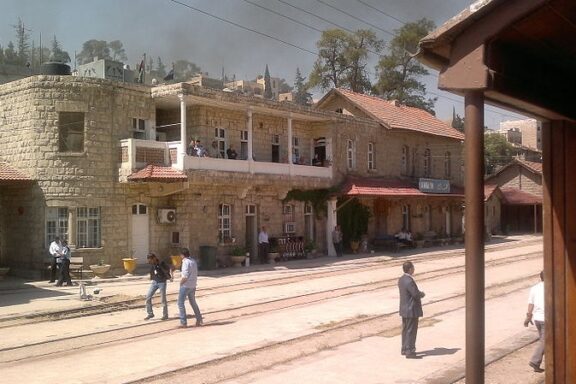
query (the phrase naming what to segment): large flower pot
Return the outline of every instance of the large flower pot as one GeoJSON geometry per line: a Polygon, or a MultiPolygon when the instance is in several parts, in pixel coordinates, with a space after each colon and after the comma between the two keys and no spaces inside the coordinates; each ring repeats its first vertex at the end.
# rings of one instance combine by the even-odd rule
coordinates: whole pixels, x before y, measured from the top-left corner
{"type": "Polygon", "coordinates": [[[233,264],[233,267],[241,267],[242,263],[246,258],[246,256],[244,255],[232,255],[231,254],[230,259],[233,264]]]}
{"type": "Polygon", "coordinates": [[[278,252],[269,252],[268,255],[268,260],[269,264],[275,264],[276,261],[279,257],[280,256],[278,252]]]}
{"type": "Polygon", "coordinates": [[[123,266],[124,268],[127,272],[125,276],[132,276],[132,274],[136,268],[137,267],[136,258],[124,258],[122,260],[123,262],[123,266]]]}
{"type": "Polygon", "coordinates": [[[112,265],[107,264],[103,264],[101,265],[91,265],[89,266],[92,271],[97,279],[105,277],[106,273],[110,270],[111,266],[112,265]]]}
{"type": "Polygon", "coordinates": [[[182,261],[182,257],[179,255],[171,255],[171,262],[174,269],[175,270],[180,270],[181,268],[182,261]]]}
{"type": "Polygon", "coordinates": [[[361,242],[354,240],[350,242],[350,247],[353,253],[356,254],[358,251],[360,244],[360,243],[361,242]]]}

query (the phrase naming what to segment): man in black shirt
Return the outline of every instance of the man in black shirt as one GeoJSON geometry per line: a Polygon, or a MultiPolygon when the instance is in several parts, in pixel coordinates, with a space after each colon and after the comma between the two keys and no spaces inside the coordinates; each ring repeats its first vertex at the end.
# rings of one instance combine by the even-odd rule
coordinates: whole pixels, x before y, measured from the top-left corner
{"type": "Polygon", "coordinates": [[[161,301],[163,308],[163,313],[162,320],[168,320],[168,307],[166,297],[166,292],[167,280],[173,281],[170,272],[170,268],[164,261],[160,261],[154,253],[150,253],[147,257],[148,264],[150,264],[150,278],[152,281],[146,297],[146,307],[147,315],[144,320],[148,320],[154,317],[152,305],[152,298],[156,290],[160,289],[161,301]]]}

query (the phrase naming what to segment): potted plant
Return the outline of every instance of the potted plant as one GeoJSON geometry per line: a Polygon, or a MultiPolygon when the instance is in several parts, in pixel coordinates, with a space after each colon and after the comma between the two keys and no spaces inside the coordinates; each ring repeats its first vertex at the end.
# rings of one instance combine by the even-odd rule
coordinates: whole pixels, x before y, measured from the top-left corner
{"type": "Polygon", "coordinates": [[[270,247],[268,255],[268,260],[269,264],[273,264],[277,261],[276,260],[280,258],[280,254],[279,252],[277,239],[274,239],[274,240],[270,242],[270,247]]]}
{"type": "Polygon", "coordinates": [[[89,266],[95,276],[95,278],[104,278],[106,274],[109,270],[111,266],[110,264],[105,264],[103,260],[101,258],[98,263],[99,264],[94,264],[89,266]]]}
{"type": "Polygon", "coordinates": [[[304,249],[307,257],[313,257],[316,253],[316,245],[312,240],[308,240],[305,244],[304,249]]]}
{"type": "Polygon", "coordinates": [[[231,250],[230,259],[232,262],[234,267],[240,267],[245,260],[246,258],[246,252],[245,248],[238,246],[236,246],[231,250]]]}
{"type": "Polygon", "coordinates": [[[132,276],[132,274],[136,268],[137,267],[136,258],[133,256],[135,251],[133,249],[131,257],[126,258],[122,258],[123,264],[123,266],[126,271],[127,272],[125,276],[132,276]]]}

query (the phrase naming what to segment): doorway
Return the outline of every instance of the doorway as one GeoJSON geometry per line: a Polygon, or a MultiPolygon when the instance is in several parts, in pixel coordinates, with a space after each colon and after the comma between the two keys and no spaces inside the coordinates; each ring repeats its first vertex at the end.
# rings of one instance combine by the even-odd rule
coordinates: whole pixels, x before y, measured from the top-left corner
{"type": "Polygon", "coordinates": [[[149,221],[148,208],[146,205],[138,203],[132,206],[132,242],[131,255],[137,258],[137,264],[147,264],[147,255],[149,251],[149,221]]]}

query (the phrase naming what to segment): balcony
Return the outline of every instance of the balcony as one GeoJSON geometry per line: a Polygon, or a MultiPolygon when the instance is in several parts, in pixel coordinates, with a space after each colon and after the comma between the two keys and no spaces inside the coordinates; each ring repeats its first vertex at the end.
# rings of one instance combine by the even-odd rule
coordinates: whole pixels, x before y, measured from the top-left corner
{"type": "Polygon", "coordinates": [[[178,158],[180,149],[180,142],[164,142],[136,139],[123,139],[120,146],[120,181],[125,182],[128,175],[135,171],[143,168],[149,164],[164,166],[170,166],[187,171],[195,171],[193,170],[228,172],[251,174],[310,177],[328,180],[333,178],[332,166],[322,167],[307,165],[253,161],[254,160],[238,160],[202,157],[202,158],[185,155],[181,166],[178,158]]]}

